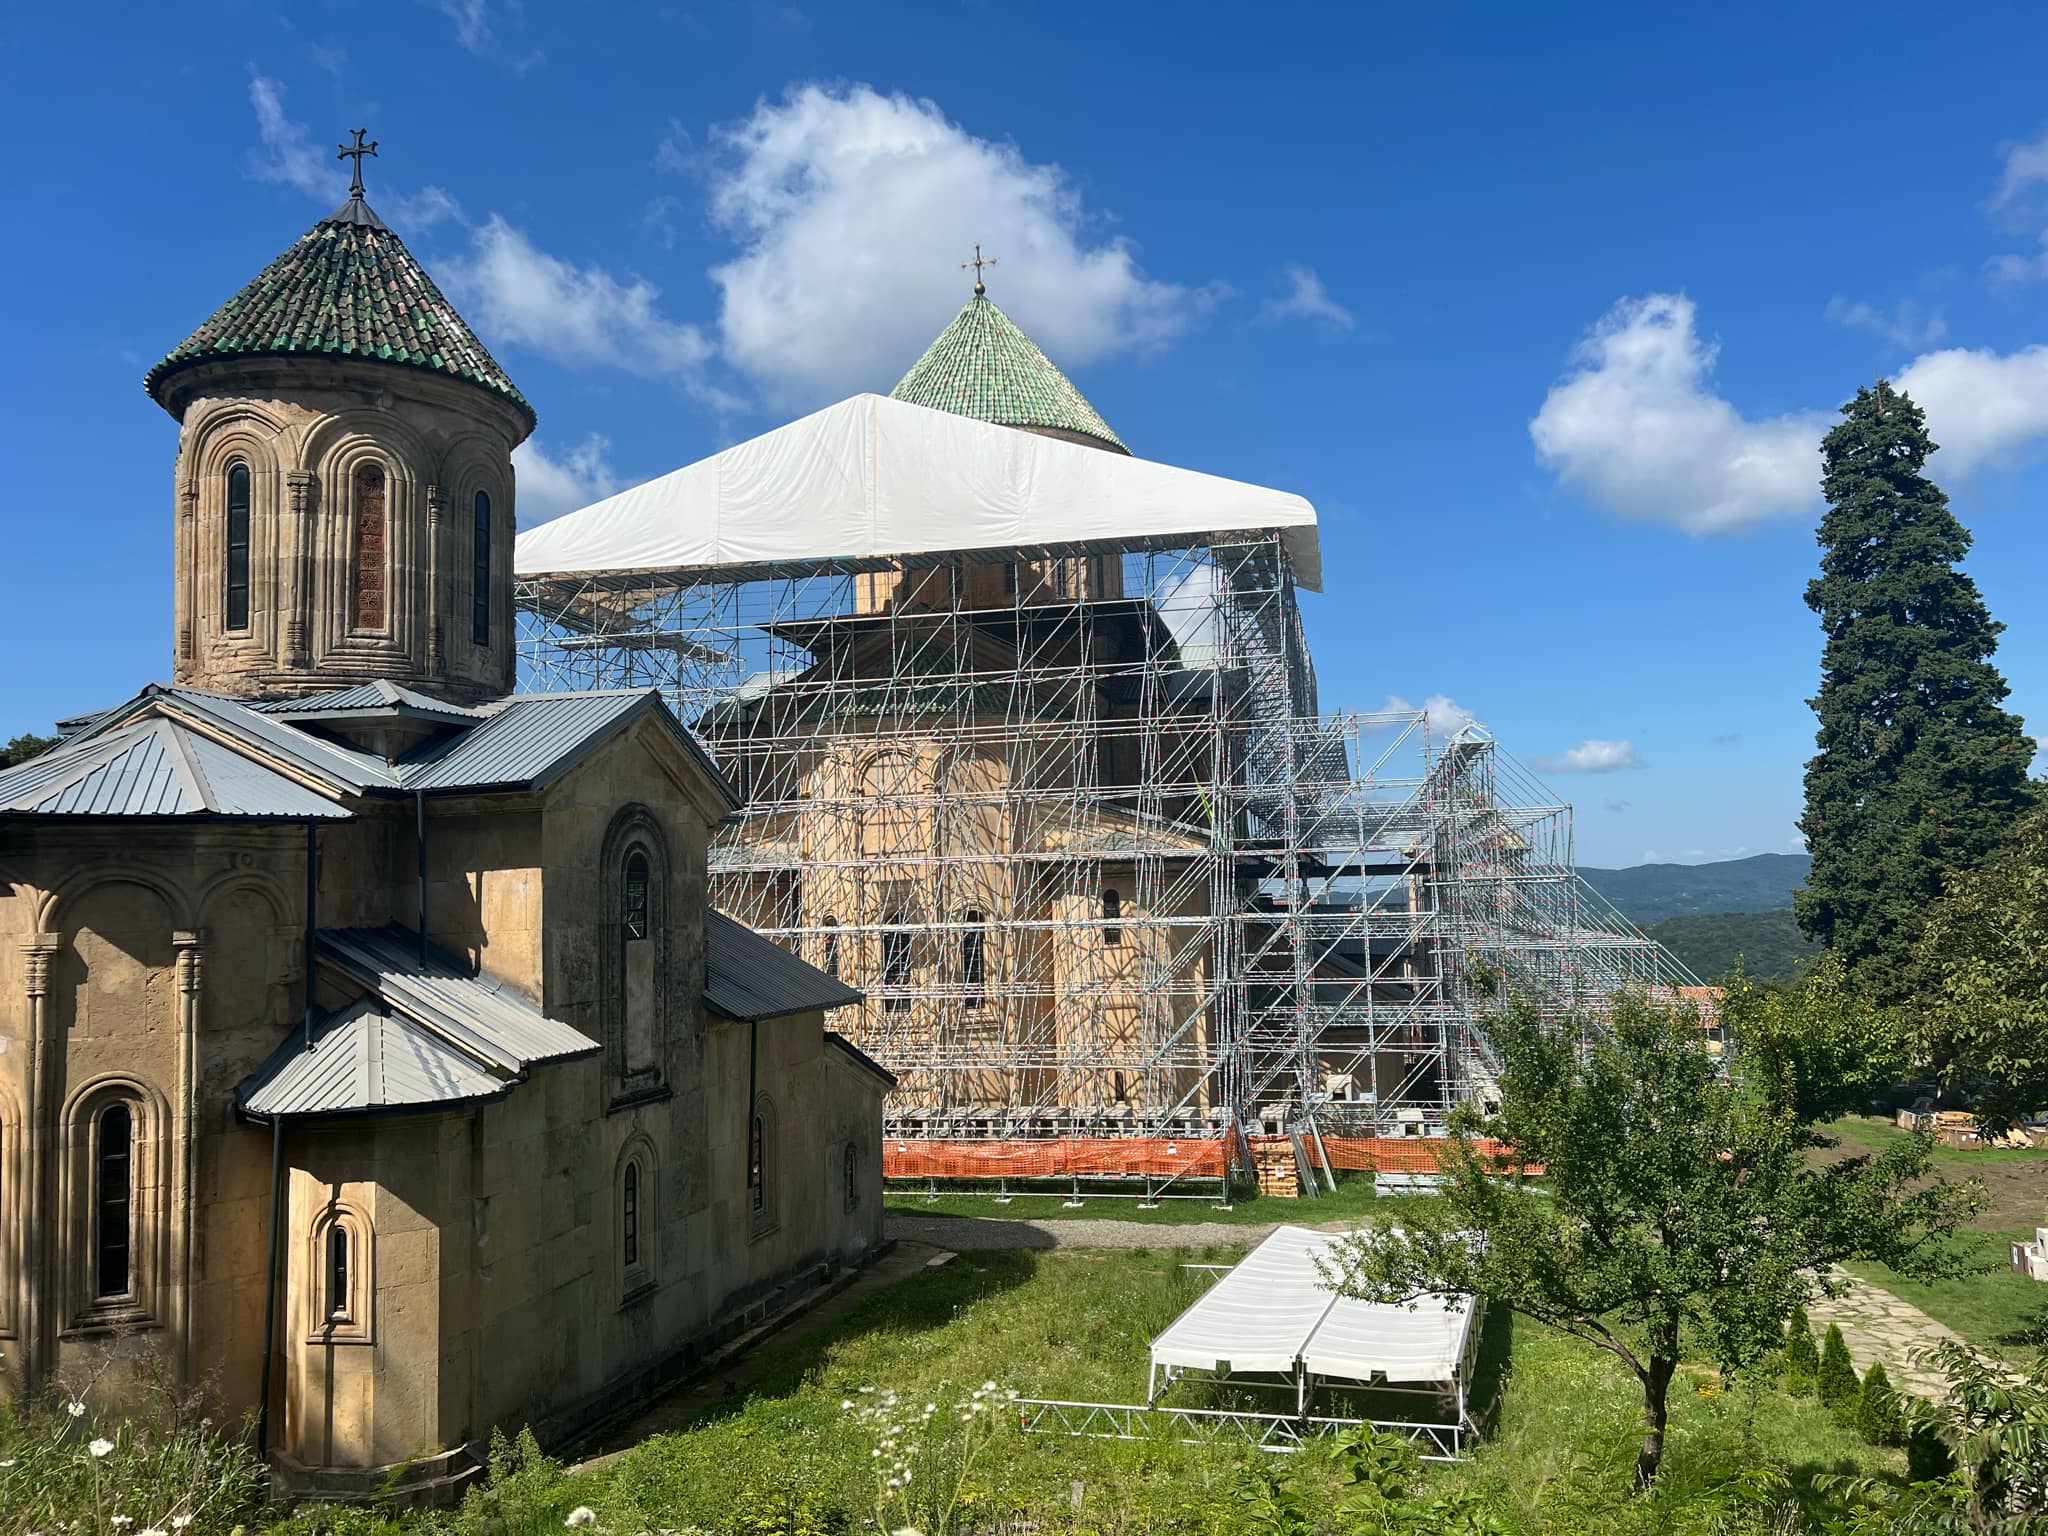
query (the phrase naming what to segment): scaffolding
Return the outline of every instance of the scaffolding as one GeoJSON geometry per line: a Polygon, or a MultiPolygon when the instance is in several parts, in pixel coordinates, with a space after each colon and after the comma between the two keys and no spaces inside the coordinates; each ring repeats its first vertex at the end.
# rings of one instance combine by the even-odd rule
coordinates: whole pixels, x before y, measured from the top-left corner
{"type": "Polygon", "coordinates": [[[1560,1017],[1632,986],[1663,990],[1695,981],[1576,878],[1570,810],[1475,724],[1440,731],[1422,711],[1322,713],[1282,534],[1252,531],[922,555],[519,578],[523,686],[536,689],[659,687],[746,798],[710,848],[711,903],[865,992],[829,1022],[900,1077],[886,1114],[891,1173],[1028,1177],[1216,1178],[1249,1158],[1248,1138],[1440,1134],[1452,1106],[1493,1092],[1495,1065],[1478,1019],[1501,983],[1560,1017]]]}

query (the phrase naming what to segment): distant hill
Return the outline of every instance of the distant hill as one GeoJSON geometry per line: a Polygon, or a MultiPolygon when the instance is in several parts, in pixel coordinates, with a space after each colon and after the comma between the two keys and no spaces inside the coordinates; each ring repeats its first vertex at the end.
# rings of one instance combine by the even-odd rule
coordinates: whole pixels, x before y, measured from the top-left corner
{"type": "Polygon", "coordinates": [[[1767,913],[1789,910],[1793,891],[1804,883],[1810,866],[1810,856],[1803,854],[1761,854],[1741,859],[1694,865],[1648,864],[1618,869],[1580,868],[1579,874],[1636,925],[1647,926],[1672,917],[1767,913]]]}
{"type": "Polygon", "coordinates": [[[1644,931],[1707,982],[1717,982],[1741,959],[1746,975],[1754,979],[1789,981],[1820,952],[1801,932],[1790,910],[1757,913],[1723,913],[1672,917],[1646,926],[1644,931]]]}

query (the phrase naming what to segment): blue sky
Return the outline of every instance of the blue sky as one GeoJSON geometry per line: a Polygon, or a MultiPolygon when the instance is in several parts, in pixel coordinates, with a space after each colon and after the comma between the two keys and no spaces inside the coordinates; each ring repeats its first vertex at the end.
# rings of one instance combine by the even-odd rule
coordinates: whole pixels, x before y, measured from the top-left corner
{"type": "Polygon", "coordinates": [[[539,409],[540,433],[520,459],[523,521],[674,467],[860,388],[886,389],[967,296],[957,262],[978,239],[1000,258],[990,291],[1057,358],[1139,455],[1303,492],[1323,515],[1327,593],[1305,600],[1327,706],[1378,708],[1391,696],[1471,713],[1573,801],[1583,862],[1695,859],[1792,848],[1820,641],[1800,595],[1813,567],[1818,432],[1856,385],[1887,372],[1929,407],[1939,477],[1978,542],[1969,564],[2006,631],[1999,659],[2034,730],[2048,729],[2048,462],[2048,89],[2040,81],[2048,14],[2026,5],[1961,7],[1934,25],[1924,6],[1451,6],[1250,13],[1236,7],[391,4],[39,7],[10,23],[0,53],[14,124],[0,252],[9,336],[0,363],[16,495],[0,582],[1,734],[111,701],[168,672],[172,422],[140,392],[140,373],[346,192],[332,146],[357,124],[381,142],[370,199],[442,281],[539,409]]]}

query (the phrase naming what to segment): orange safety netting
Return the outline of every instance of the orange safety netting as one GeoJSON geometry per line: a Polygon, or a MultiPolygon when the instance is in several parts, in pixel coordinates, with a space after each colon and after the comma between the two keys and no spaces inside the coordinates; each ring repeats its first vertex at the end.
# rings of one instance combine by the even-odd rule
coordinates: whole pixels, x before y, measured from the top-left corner
{"type": "MultiPolygon", "coordinates": [[[[884,1138],[884,1173],[887,1178],[974,1179],[1137,1176],[1223,1178],[1231,1161],[1243,1166],[1245,1148],[1232,1160],[1222,1139],[1135,1137],[1023,1140],[944,1140],[884,1138]]],[[[1429,1138],[1322,1137],[1332,1168],[1350,1171],[1437,1172],[1438,1142],[1429,1138]]],[[[1502,1143],[1482,1138],[1473,1145],[1488,1156],[1506,1157],[1509,1149],[1502,1143]]],[[[1288,1145],[1286,1137],[1235,1138],[1255,1144],[1288,1145]]],[[[1306,1143],[1310,1158],[1320,1162],[1313,1139],[1306,1143]]],[[[1525,1165],[1524,1173],[1541,1174],[1541,1165],[1525,1165]]]]}
{"type": "MultiPolygon", "coordinates": [[[[1324,1136],[1320,1139],[1332,1168],[1348,1171],[1435,1172],[1440,1170],[1438,1151],[1443,1142],[1430,1138],[1324,1136]]],[[[1477,1138],[1470,1144],[1485,1157],[1505,1160],[1503,1167],[1515,1167],[1508,1145],[1489,1138],[1477,1138]]],[[[1310,1138],[1306,1143],[1309,1159],[1319,1163],[1316,1140],[1310,1138]]],[[[1520,1167],[1526,1174],[1541,1175],[1542,1165],[1527,1164],[1520,1167]]],[[[1285,1142],[1285,1138],[1257,1138],[1261,1140],[1285,1142]]]]}

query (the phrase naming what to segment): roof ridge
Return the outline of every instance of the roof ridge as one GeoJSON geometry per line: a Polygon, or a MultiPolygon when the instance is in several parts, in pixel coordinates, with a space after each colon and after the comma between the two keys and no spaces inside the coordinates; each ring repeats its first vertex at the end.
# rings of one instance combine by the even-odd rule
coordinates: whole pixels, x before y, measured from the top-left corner
{"type": "Polygon", "coordinates": [[[193,795],[206,810],[219,811],[219,800],[213,791],[211,781],[171,721],[160,715],[147,722],[149,729],[172,759],[173,772],[183,770],[193,795]]]}

